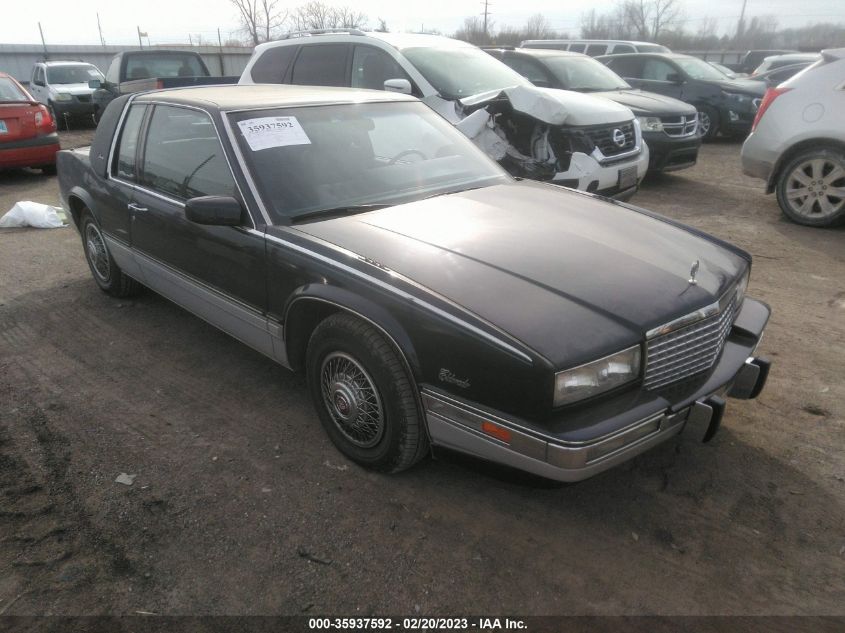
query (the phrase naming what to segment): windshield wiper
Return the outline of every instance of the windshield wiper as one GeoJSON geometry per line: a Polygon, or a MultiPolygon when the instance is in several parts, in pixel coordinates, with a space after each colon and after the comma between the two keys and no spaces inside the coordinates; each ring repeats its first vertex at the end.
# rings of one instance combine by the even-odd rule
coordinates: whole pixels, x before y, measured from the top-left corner
{"type": "Polygon", "coordinates": [[[328,219],[372,211],[381,209],[394,205],[381,203],[373,204],[362,204],[323,209],[301,213],[290,217],[293,224],[309,221],[315,219],[328,219]]]}

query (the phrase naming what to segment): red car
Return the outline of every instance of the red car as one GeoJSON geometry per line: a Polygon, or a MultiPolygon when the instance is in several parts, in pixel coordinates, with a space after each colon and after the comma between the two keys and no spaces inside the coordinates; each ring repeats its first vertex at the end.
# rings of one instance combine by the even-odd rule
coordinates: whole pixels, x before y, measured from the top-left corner
{"type": "Polygon", "coordinates": [[[0,169],[26,167],[40,168],[46,174],[55,174],[56,154],[60,148],[56,124],[47,107],[33,98],[20,83],[6,73],[0,72],[0,169]]]}

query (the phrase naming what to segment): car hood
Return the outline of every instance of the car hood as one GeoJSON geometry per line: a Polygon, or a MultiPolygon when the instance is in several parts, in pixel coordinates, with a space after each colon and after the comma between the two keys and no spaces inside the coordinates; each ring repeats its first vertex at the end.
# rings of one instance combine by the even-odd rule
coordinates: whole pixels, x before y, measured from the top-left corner
{"type": "Polygon", "coordinates": [[[726,91],[733,92],[740,92],[756,96],[763,96],[766,90],[766,85],[762,82],[749,79],[737,79],[733,80],[717,81],[712,82],[726,91]]]}
{"type": "Polygon", "coordinates": [[[718,240],[622,205],[550,185],[527,181],[450,194],[362,214],[300,225],[294,229],[342,248],[416,282],[515,337],[559,367],[574,365],[640,342],[648,330],[709,304],[721,296],[745,269],[747,254],[718,240]],[[697,284],[689,284],[692,265],[698,260],[697,284]]]}
{"type": "Polygon", "coordinates": [[[50,86],[56,93],[68,93],[74,95],[87,95],[92,94],[94,90],[89,87],[87,83],[78,83],[74,84],[55,84],[50,86]]]}
{"type": "Polygon", "coordinates": [[[571,91],[537,87],[530,85],[521,85],[483,93],[462,99],[458,102],[468,111],[473,111],[494,102],[505,99],[509,101],[513,109],[550,125],[562,125],[583,126],[601,124],[610,125],[630,121],[633,116],[630,110],[623,105],[596,98],[591,95],[571,91]]]}
{"type": "Polygon", "coordinates": [[[692,106],[682,101],[655,93],[638,90],[624,90],[590,92],[590,96],[602,97],[623,105],[632,110],[636,116],[672,116],[695,115],[696,109],[692,106]]]}

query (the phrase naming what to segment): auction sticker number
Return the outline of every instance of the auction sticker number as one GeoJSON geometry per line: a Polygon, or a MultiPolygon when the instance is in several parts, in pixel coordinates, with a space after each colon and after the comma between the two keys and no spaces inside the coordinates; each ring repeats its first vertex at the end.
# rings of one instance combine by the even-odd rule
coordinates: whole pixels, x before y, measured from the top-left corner
{"type": "Polygon", "coordinates": [[[237,122],[242,134],[253,152],[269,148],[311,144],[310,140],[296,118],[291,116],[289,117],[264,117],[237,122]]]}

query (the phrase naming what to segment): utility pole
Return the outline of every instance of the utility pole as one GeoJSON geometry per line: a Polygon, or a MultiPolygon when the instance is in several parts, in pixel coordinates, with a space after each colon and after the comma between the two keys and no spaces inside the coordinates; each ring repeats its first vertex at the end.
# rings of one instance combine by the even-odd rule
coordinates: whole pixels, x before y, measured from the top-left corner
{"type": "Polygon", "coordinates": [[[40,21],[39,20],[38,25],[38,26],[41,38],[43,48],[44,56],[45,61],[49,59],[49,55],[48,54],[45,40],[42,28],[40,21]]]}
{"type": "Polygon", "coordinates": [[[99,14],[98,11],[96,15],[97,17],[97,22],[100,39],[101,40],[101,44],[104,48],[106,47],[106,43],[103,36],[100,20],[99,14]]]}
{"type": "Polygon", "coordinates": [[[140,48],[143,48],[142,37],[141,33],[140,28],[139,26],[136,26],[137,31],[138,35],[139,45],[140,48]]]}
{"type": "Polygon", "coordinates": [[[192,48],[193,46],[192,35],[189,32],[189,43],[192,48]]]}
{"type": "Polygon", "coordinates": [[[743,0],[742,8],[741,13],[737,27],[737,32],[736,39],[739,40],[744,33],[744,18],[746,10],[747,0],[743,0]]]}
{"type": "Polygon", "coordinates": [[[488,26],[489,4],[489,0],[483,0],[484,8],[483,16],[484,18],[483,25],[485,39],[488,37],[488,26]]]}

